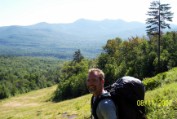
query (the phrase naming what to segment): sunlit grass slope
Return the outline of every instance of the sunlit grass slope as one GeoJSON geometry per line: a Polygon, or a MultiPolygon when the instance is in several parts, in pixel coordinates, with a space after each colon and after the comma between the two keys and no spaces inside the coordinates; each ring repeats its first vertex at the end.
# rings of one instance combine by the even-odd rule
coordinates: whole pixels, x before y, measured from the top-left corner
{"type": "Polygon", "coordinates": [[[85,119],[83,118],[88,119],[90,115],[90,95],[83,96],[78,98],[61,102],[57,103],[53,102],[50,101],[50,99],[57,86],[53,86],[53,87],[43,89],[35,91],[14,97],[4,100],[0,101],[0,119],[85,119]]]}

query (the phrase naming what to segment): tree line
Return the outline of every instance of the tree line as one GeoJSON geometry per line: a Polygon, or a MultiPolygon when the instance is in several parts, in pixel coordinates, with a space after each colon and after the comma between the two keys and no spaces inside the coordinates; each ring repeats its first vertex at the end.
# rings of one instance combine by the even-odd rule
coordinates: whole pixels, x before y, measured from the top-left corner
{"type": "MultiPolygon", "coordinates": [[[[103,46],[103,52],[95,59],[90,60],[83,58],[85,57],[80,58],[81,54],[82,55],[80,51],[74,52],[79,54],[75,54],[72,61],[67,62],[62,68],[60,74],[61,78],[61,82],[59,84],[54,97],[54,101],[60,101],[66,99],[77,97],[89,93],[86,87],[85,82],[87,78],[88,69],[92,67],[97,67],[103,70],[105,74],[105,86],[109,85],[115,81],[119,78],[126,75],[133,76],[142,80],[145,78],[154,76],[154,75],[158,74],[158,64],[157,49],[158,45],[157,43],[158,37],[154,36],[149,37],[151,38],[139,37],[133,37],[128,39],[130,40],[125,41],[120,38],[116,38],[108,40],[105,46],[103,46]]],[[[161,47],[161,65],[160,67],[162,72],[166,71],[172,68],[177,66],[177,32],[168,32],[163,34],[161,40],[160,49],[161,47]]]]}

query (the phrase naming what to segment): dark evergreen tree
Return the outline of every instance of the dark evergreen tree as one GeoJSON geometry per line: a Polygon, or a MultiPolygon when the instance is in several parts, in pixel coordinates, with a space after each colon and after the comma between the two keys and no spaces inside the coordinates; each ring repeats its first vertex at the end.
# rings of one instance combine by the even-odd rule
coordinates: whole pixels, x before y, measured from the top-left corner
{"type": "Polygon", "coordinates": [[[162,4],[161,5],[160,0],[159,1],[155,1],[151,2],[149,10],[147,14],[150,17],[148,18],[147,18],[146,22],[147,26],[147,30],[146,30],[148,35],[157,35],[158,37],[158,54],[157,52],[158,56],[158,72],[160,72],[160,45],[161,33],[162,33],[161,29],[170,28],[170,24],[166,23],[166,21],[172,21],[173,15],[174,14],[170,11],[171,7],[170,8],[169,4],[162,4]]]}
{"type": "Polygon", "coordinates": [[[73,62],[79,63],[83,58],[84,60],[83,54],[82,56],[81,52],[79,48],[77,51],[76,50],[73,56],[73,62]]]}

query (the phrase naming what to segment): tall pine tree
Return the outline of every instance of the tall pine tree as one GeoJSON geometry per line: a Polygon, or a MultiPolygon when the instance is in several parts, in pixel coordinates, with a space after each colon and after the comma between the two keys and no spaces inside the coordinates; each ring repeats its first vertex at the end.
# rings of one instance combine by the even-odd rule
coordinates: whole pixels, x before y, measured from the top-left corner
{"type": "Polygon", "coordinates": [[[170,8],[169,4],[162,4],[161,5],[160,0],[159,1],[155,1],[151,2],[149,10],[147,14],[150,17],[146,19],[147,29],[147,31],[146,29],[148,35],[157,35],[158,37],[158,48],[157,52],[158,56],[158,72],[160,72],[160,42],[162,30],[160,29],[170,28],[170,24],[169,24],[165,21],[169,21],[171,22],[173,17],[173,13],[171,11],[170,13],[171,6],[170,8]]]}
{"type": "Polygon", "coordinates": [[[80,63],[83,58],[84,60],[84,57],[81,53],[80,49],[79,49],[76,51],[75,52],[73,56],[73,62],[79,63],[79,61],[80,63]]]}

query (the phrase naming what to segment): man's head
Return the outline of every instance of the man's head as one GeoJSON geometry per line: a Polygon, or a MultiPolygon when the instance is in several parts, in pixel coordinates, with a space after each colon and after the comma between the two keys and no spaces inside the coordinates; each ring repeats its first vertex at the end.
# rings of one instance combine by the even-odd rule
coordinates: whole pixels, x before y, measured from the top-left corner
{"type": "Polygon", "coordinates": [[[88,78],[86,82],[88,89],[90,92],[91,93],[95,96],[97,96],[101,95],[102,92],[104,88],[104,79],[105,77],[103,71],[97,68],[93,68],[89,70],[88,74],[88,78]]]}

